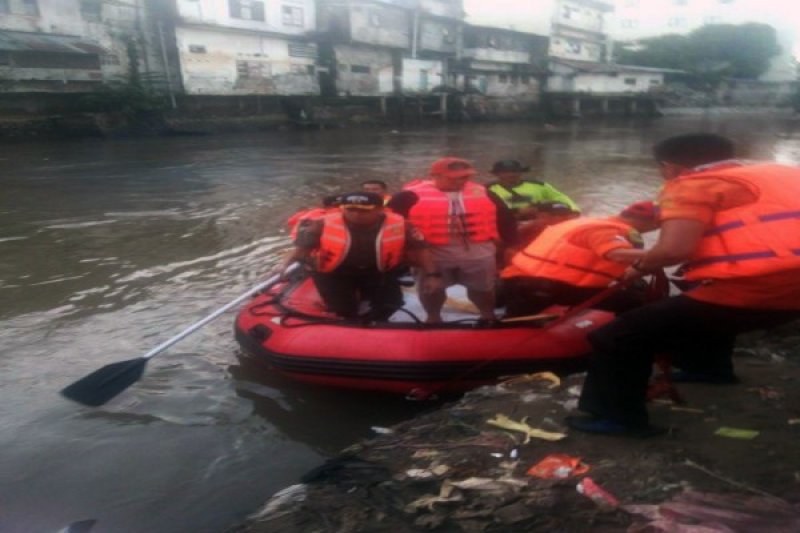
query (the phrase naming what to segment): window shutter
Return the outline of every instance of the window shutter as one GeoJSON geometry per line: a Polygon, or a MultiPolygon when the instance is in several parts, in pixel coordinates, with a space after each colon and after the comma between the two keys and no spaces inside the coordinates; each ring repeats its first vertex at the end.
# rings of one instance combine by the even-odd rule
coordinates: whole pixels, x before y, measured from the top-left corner
{"type": "Polygon", "coordinates": [[[259,21],[265,21],[265,11],[263,2],[253,2],[251,7],[252,11],[252,19],[259,21]]]}

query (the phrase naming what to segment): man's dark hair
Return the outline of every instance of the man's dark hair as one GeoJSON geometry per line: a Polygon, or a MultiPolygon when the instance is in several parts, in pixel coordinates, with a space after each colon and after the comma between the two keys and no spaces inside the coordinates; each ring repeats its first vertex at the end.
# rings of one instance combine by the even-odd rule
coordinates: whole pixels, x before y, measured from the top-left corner
{"type": "Polygon", "coordinates": [[[719,135],[707,133],[692,133],[667,138],[655,144],[653,148],[653,155],[657,161],[671,163],[690,168],[709,163],[734,158],[734,146],[732,141],[725,137],[719,135]]]}
{"type": "Polygon", "coordinates": [[[366,180],[361,183],[361,186],[368,185],[377,185],[381,186],[384,190],[388,190],[388,186],[384,181],[378,180],[366,180]]]}

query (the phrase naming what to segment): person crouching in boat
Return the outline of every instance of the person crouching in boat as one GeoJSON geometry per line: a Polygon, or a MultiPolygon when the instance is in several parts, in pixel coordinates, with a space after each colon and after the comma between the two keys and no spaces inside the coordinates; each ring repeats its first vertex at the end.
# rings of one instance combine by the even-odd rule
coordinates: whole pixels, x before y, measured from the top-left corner
{"type": "MultiPolygon", "coordinates": [[[[634,203],[615,216],[602,218],[578,218],[546,227],[541,235],[512,257],[511,264],[501,272],[508,318],[535,314],[554,304],[573,305],[589,299],[622,275],[628,267],[644,255],[641,233],[654,230],[658,227],[656,210],[652,201],[634,203]]],[[[598,303],[598,308],[620,311],[642,303],[636,293],[620,291],[604,302],[598,303]]]]}
{"type": "MultiPolygon", "coordinates": [[[[312,279],[328,310],[343,318],[360,318],[377,321],[385,321],[403,305],[402,291],[394,271],[407,260],[425,272],[433,272],[434,268],[423,235],[400,216],[383,210],[383,196],[374,193],[354,192],[341,196],[339,210],[317,219],[305,219],[299,223],[294,250],[284,262],[285,267],[297,260],[310,263],[312,279]],[[361,301],[369,302],[369,311],[363,316],[358,315],[361,301]]],[[[442,281],[434,277],[428,277],[426,282],[433,287],[442,281]]]]}
{"type": "Polygon", "coordinates": [[[404,215],[421,231],[429,245],[436,268],[434,273],[418,272],[418,291],[420,300],[427,314],[426,323],[442,322],[441,312],[447,296],[444,288],[457,284],[466,286],[468,299],[478,308],[481,319],[489,323],[494,320],[496,261],[497,245],[501,242],[514,245],[517,238],[516,223],[511,212],[501,200],[486,190],[484,186],[470,180],[477,173],[469,162],[461,158],[447,157],[435,161],[431,166],[428,179],[414,181],[392,197],[388,205],[393,212],[404,215]],[[434,290],[427,279],[432,276],[439,276],[444,282],[434,290]]]}
{"type": "Polygon", "coordinates": [[[544,202],[536,205],[536,218],[531,221],[520,222],[518,227],[519,233],[519,240],[521,243],[528,244],[540,235],[547,227],[576,218],[580,217],[580,212],[574,211],[572,207],[566,204],[559,202],[544,202]]]}

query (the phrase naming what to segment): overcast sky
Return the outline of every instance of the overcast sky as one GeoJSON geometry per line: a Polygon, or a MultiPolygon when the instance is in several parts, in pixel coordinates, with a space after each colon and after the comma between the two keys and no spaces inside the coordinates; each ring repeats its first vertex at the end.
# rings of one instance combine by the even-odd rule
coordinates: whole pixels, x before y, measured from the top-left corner
{"type": "MultiPolygon", "coordinates": [[[[502,27],[538,33],[546,33],[552,13],[553,0],[464,0],[464,7],[467,13],[467,21],[473,24],[502,27]]],[[[800,39],[796,38],[800,30],[800,0],[735,0],[735,4],[721,8],[735,9],[742,21],[749,20],[768,23],[774,26],[781,35],[781,40],[787,44],[791,42],[796,56],[800,58],[800,39]]],[[[668,12],[672,12],[669,6],[673,3],[668,0],[640,0],[639,5],[654,17],[666,18],[668,12]]],[[[719,3],[715,0],[689,0],[687,8],[694,11],[706,9],[702,6],[718,7],[719,3]]]]}

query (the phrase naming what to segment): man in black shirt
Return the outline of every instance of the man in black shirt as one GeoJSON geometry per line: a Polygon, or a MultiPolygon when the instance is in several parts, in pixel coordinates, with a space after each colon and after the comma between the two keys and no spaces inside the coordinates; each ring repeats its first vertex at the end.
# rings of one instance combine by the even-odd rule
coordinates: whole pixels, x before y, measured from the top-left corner
{"type": "MultiPolygon", "coordinates": [[[[383,197],[374,193],[356,192],[343,195],[340,199],[340,211],[331,213],[320,219],[304,220],[299,223],[294,252],[286,259],[285,265],[297,260],[304,260],[312,264],[312,277],[319,293],[329,310],[344,318],[358,318],[361,300],[369,302],[369,311],[363,318],[374,320],[387,320],[403,303],[402,292],[395,271],[407,260],[425,272],[434,272],[434,267],[422,235],[400,216],[383,210],[383,197]]],[[[442,281],[431,275],[428,282],[434,286],[442,281]]]]}

